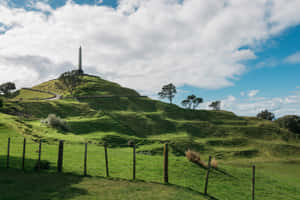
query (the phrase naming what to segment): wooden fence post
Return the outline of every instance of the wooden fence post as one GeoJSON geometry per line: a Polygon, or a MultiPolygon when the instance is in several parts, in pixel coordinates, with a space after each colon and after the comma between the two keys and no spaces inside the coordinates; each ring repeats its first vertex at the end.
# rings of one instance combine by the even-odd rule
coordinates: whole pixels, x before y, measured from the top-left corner
{"type": "Polygon", "coordinates": [[[40,139],[39,144],[38,157],[38,164],[37,168],[38,166],[37,171],[40,171],[41,159],[41,154],[42,142],[40,139]]]}
{"type": "Polygon", "coordinates": [[[106,176],[109,177],[109,172],[108,159],[107,150],[107,146],[108,145],[104,144],[105,156],[106,171],[106,176]]]}
{"type": "Polygon", "coordinates": [[[22,162],[22,170],[25,170],[25,160],[26,146],[26,139],[25,137],[23,143],[23,147],[22,162]]]}
{"type": "Polygon", "coordinates": [[[208,167],[206,177],[205,187],[204,191],[204,195],[207,195],[208,184],[209,174],[211,166],[211,161],[212,157],[210,156],[209,155],[208,167]]]}
{"type": "Polygon", "coordinates": [[[57,170],[58,172],[62,172],[63,162],[63,149],[64,143],[63,141],[59,141],[58,157],[57,166],[57,170]]]}
{"type": "Polygon", "coordinates": [[[7,153],[7,161],[6,165],[7,163],[7,168],[9,168],[10,152],[10,144],[11,140],[9,136],[8,140],[7,153]]]}
{"type": "Polygon", "coordinates": [[[136,178],[136,147],[134,143],[133,145],[133,180],[137,179],[136,178]]]}
{"type": "Polygon", "coordinates": [[[168,183],[169,182],[168,179],[168,144],[165,144],[164,147],[164,183],[168,183]]]}
{"type": "Polygon", "coordinates": [[[256,199],[255,198],[255,165],[253,165],[252,170],[252,200],[256,199]]]}
{"type": "Polygon", "coordinates": [[[85,147],[84,158],[84,176],[87,176],[87,143],[85,143],[85,147]]]}

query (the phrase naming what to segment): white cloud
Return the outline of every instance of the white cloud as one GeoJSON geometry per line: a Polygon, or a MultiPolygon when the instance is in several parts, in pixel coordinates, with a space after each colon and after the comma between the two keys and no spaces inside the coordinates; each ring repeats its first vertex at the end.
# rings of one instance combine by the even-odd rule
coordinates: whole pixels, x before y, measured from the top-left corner
{"type": "Polygon", "coordinates": [[[152,93],[158,91],[164,83],[173,82],[177,87],[186,84],[201,88],[220,88],[232,85],[237,78],[247,70],[242,61],[255,58],[255,53],[253,49],[241,49],[241,47],[248,46],[254,47],[276,34],[289,27],[300,23],[300,17],[297,12],[300,5],[300,0],[244,0],[240,1],[232,0],[186,0],[182,2],[178,0],[119,0],[119,6],[115,9],[104,6],[78,5],[69,0],[63,7],[53,10],[44,3],[33,4],[43,12],[27,11],[23,9],[9,7],[5,4],[0,4],[0,22],[12,28],[0,36],[0,57],[5,58],[23,58],[22,67],[16,67],[12,60],[0,61],[1,75],[1,81],[5,79],[16,80],[22,84],[31,84],[43,81],[52,76],[64,71],[66,67],[57,67],[65,63],[77,64],[77,48],[83,44],[83,61],[85,69],[89,71],[98,72],[104,78],[118,82],[125,86],[137,89],[145,93],[152,93]],[[34,57],[48,59],[53,65],[54,70],[47,68],[47,73],[42,73],[46,66],[35,63],[33,68],[30,60],[34,57]],[[28,73],[22,72],[17,69],[28,69],[28,73]]]}
{"type": "Polygon", "coordinates": [[[293,64],[300,63],[300,52],[297,52],[289,56],[284,60],[287,62],[293,64]]]}
{"type": "MultiPolygon", "coordinates": [[[[229,96],[225,99],[221,100],[221,109],[224,110],[231,111],[238,115],[243,116],[254,116],[261,111],[266,109],[274,113],[276,117],[280,117],[286,115],[300,115],[300,92],[294,94],[286,97],[267,98],[265,97],[260,98],[242,99],[235,98],[234,96],[229,96]]],[[[200,108],[203,109],[211,109],[207,106],[212,102],[206,102],[202,104],[201,103],[200,108]]]]}
{"type": "Polygon", "coordinates": [[[259,90],[250,90],[248,93],[249,98],[250,97],[253,97],[257,95],[259,92],[259,90]]]}
{"type": "Polygon", "coordinates": [[[41,11],[47,12],[51,12],[52,10],[51,6],[43,2],[37,2],[32,6],[35,8],[41,11]]]}

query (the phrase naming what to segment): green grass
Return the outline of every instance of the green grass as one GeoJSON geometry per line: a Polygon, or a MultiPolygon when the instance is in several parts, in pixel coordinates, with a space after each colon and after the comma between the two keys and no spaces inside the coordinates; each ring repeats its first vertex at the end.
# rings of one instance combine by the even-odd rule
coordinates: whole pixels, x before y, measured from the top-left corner
{"type": "Polygon", "coordinates": [[[12,100],[16,101],[19,100],[26,100],[41,99],[52,98],[55,96],[48,93],[44,92],[33,91],[25,89],[19,89],[21,90],[17,91],[17,96],[15,96],[12,100]]]}
{"type": "Polygon", "coordinates": [[[76,200],[104,199],[107,200],[128,199],[137,200],[150,200],[155,199],[160,200],[179,200],[183,199],[200,200],[208,199],[196,192],[182,188],[173,186],[167,186],[159,184],[140,182],[131,182],[123,180],[119,180],[105,179],[97,177],[83,177],[63,174],[29,173],[24,173],[13,170],[0,170],[0,191],[2,200],[15,200],[19,199],[28,200],[57,200],[61,199],[76,200]]]}

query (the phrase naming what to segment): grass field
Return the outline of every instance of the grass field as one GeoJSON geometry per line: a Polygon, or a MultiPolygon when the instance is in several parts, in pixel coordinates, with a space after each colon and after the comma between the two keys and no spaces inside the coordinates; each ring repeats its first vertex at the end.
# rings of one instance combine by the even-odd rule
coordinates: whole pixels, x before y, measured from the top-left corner
{"type": "MultiPolygon", "coordinates": [[[[274,162],[270,163],[257,163],[256,188],[256,194],[258,199],[288,199],[293,200],[299,198],[300,182],[300,174],[296,171],[300,166],[299,162],[274,162]]],[[[213,170],[210,175],[208,193],[216,199],[251,199],[251,167],[249,163],[245,163],[225,164],[220,163],[219,168],[222,172],[213,170]]],[[[169,160],[169,180],[171,184],[177,185],[198,192],[203,192],[206,170],[195,164],[191,163],[183,156],[175,156],[171,154],[169,160]]],[[[109,171],[111,177],[132,180],[132,148],[109,148],[108,152],[109,158],[109,171]]],[[[137,179],[149,182],[163,183],[163,157],[160,155],[151,155],[137,154],[137,179]]],[[[83,175],[84,144],[70,144],[66,143],[64,149],[64,166],[63,171],[66,173],[71,173],[75,175],[83,175]]],[[[88,175],[95,177],[105,177],[105,171],[104,148],[100,146],[90,144],[88,147],[88,155],[87,168],[88,175]]],[[[58,145],[52,144],[42,144],[42,160],[47,160],[51,162],[51,169],[42,171],[50,173],[55,173],[56,169],[58,149],[58,145]]],[[[11,168],[21,169],[22,143],[20,139],[12,138],[10,164],[11,168]]],[[[25,165],[27,173],[32,173],[38,156],[38,143],[28,142],[26,152],[26,159],[25,165]]],[[[3,170],[6,166],[6,147],[3,143],[0,159],[0,166],[3,170]]]]}
{"type": "Polygon", "coordinates": [[[17,200],[21,199],[26,200],[58,200],[62,199],[67,200],[86,200],[97,199],[114,200],[121,199],[144,200],[150,200],[154,199],[161,200],[179,200],[183,199],[200,200],[210,199],[198,193],[190,190],[174,186],[167,186],[159,184],[140,182],[132,182],[121,180],[105,179],[97,177],[83,177],[65,174],[29,173],[24,173],[14,170],[0,170],[0,186],[1,200],[17,200]]]}

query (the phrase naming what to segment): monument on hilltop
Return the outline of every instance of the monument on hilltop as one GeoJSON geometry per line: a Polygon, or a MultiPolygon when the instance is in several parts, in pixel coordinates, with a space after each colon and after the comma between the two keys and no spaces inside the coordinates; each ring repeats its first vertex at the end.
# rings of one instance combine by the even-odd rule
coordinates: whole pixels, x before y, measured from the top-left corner
{"type": "Polygon", "coordinates": [[[80,45],[79,52],[79,59],[78,68],[78,72],[80,75],[84,74],[84,71],[82,69],[82,48],[80,45]]]}

